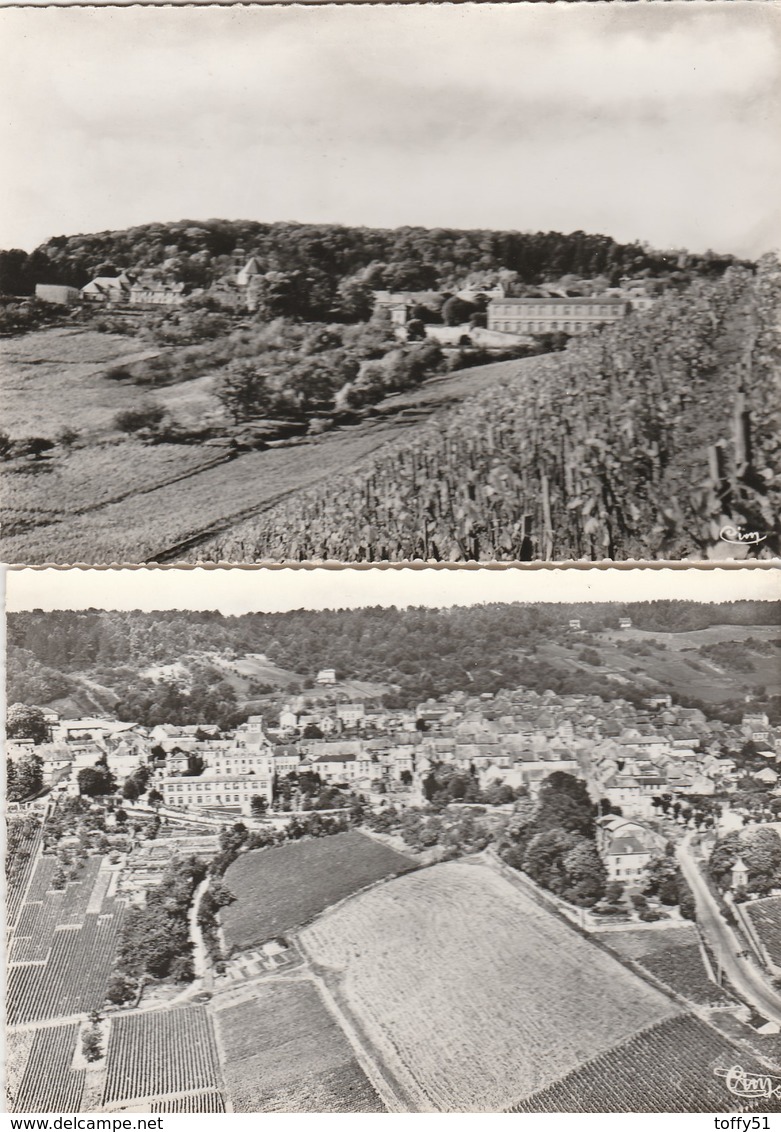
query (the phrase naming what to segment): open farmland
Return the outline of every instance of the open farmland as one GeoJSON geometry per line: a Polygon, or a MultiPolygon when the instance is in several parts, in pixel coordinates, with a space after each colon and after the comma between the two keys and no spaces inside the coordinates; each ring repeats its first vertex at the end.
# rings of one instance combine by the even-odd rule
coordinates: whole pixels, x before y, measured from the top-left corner
{"type": "Polygon", "coordinates": [[[749,1073],[765,1074],[766,1070],[705,1023],[690,1014],[663,1021],[570,1073],[557,1082],[513,1106],[511,1111],[520,1113],[613,1112],[709,1112],[744,1111],[746,1103],[731,1095],[722,1076],[717,1074],[738,1063],[749,1073]]]}
{"type": "Polygon", "coordinates": [[[709,1006],[729,1005],[735,1001],[711,979],[703,961],[697,929],[692,923],[681,926],[606,932],[598,936],[605,945],[619,955],[631,959],[672,990],[695,1004],[709,1006]]]}
{"type": "Polygon", "coordinates": [[[310,981],[281,981],[257,985],[247,998],[224,1008],[215,999],[215,1016],[224,1056],[225,1085],[235,1112],[369,1112],[384,1111],[383,1105],[359,1064],[341,1028],[327,1010],[317,989],[310,981]]]}
{"type": "Polygon", "coordinates": [[[220,915],[226,943],[229,949],[240,950],[290,931],[308,922],[330,905],[383,878],[393,876],[415,867],[410,859],[356,831],[349,831],[324,838],[295,841],[273,848],[252,851],[241,855],[225,873],[225,883],[237,900],[221,910],[220,915]]]}
{"type": "Polygon", "coordinates": [[[358,896],[325,915],[301,933],[300,942],[386,1068],[419,1111],[498,1111],[546,1086],[589,1059],[679,1011],[669,1000],[490,868],[478,863],[445,863],[392,881],[358,896]]]}

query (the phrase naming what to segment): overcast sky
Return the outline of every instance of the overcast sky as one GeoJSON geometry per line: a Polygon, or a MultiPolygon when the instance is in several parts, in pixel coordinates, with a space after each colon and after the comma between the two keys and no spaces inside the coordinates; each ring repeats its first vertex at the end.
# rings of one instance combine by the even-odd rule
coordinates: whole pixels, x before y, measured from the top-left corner
{"type": "Polygon", "coordinates": [[[738,569],[672,569],[668,568],[600,569],[446,568],[356,569],[180,568],[11,570],[7,570],[7,610],[44,609],[217,609],[229,615],[253,611],[273,612],[291,609],[353,608],[372,605],[405,607],[419,605],[442,607],[504,601],[539,601],[554,602],[655,600],[662,598],[699,601],[776,600],[781,599],[781,569],[745,566],[738,569]]]}
{"type": "Polygon", "coordinates": [[[781,8],[777,3],[673,0],[667,3],[209,8],[41,8],[0,10],[0,151],[3,155],[0,247],[31,247],[50,236],[125,227],[137,223],[216,217],[396,226],[401,224],[603,232],[622,240],[756,255],[781,243],[781,47],[781,8]]]}

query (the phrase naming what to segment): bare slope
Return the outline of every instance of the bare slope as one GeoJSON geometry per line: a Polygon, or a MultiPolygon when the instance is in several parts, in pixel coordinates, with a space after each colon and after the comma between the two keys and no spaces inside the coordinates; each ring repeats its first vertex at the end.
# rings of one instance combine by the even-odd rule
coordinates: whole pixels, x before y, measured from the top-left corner
{"type": "Polygon", "coordinates": [[[348,1012],[357,1019],[379,1057],[422,1111],[499,1111],[643,1029],[679,1012],[670,1001],[488,867],[474,863],[447,863],[406,876],[367,891],[324,916],[301,933],[302,946],[335,988],[348,1012]]]}

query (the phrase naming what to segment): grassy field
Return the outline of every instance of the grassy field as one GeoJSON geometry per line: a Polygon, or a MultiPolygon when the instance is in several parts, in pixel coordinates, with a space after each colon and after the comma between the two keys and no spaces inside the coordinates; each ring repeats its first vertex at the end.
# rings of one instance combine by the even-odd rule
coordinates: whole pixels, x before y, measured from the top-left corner
{"type": "Polygon", "coordinates": [[[695,1004],[709,1006],[730,1005],[734,1000],[712,981],[702,959],[696,927],[692,923],[663,929],[643,929],[604,933],[598,937],[608,947],[620,955],[632,959],[660,981],[695,1004]]]}
{"type": "Polygon", "coordinates": [[[355,830],[319,839],[290,842],[277,848],[252,851],[242,855],[230,866],[225,875],[225,884],[238,899],[220,912],[227,947],[239,950],[290,931],[306,923],[330,905],[376,881],[415,867],[409,859],[355,830]]]}
{"type": "Polygon", "coordinates": [[[239,1112],[384,1112],[383,1105],[359,1064],[340,1027],[328,1012],[315,986],[309,982],[280,981],[258,986],[248,1000],[220,1009],[219,999],[215,1000],[215,1016],[224,1056],[223,1074],[233,1110],[239,1112]]]}
{"type": "MultiPolygon", "coordinates": [[[[0,401],[3,406],[3,426],[12,437],[38,435],[53,438],[65,426],[79,432],[78,444],[69,453],[60,447],[43,459],[19,461],[4,475],[2,557],[8,562],[139,562],[159,559],[197,560],[200,545],[229,532],[286,497],[361,464],[386,443],[406,433],[436,410],[458,404],[466,395],[500,375],[509,363],[462,371],[383,402],[374,417],[292,446],[252,452],[224,462],[217,449],[202,446],[174,445],[145,446],[135,441],[122,441],[111,425],[116,414],[152,396],[183,425],[202,423],[204,415],[218,408],[211,394],[213,379],[210,375],[153,389],[105,379],[106,369],[160,352],[140,349],[135,339],[82,328],[55,328],[5,340],[0,361],[0,401]]],[[[237,560],[252,560],[252,554],[237,551],[237,560]]],[[[291,540],[289,558],[297,558],[297,548],[291,540]]]]}
{"type": "Polygon", "coordinates": [[[750,637],[763,640],[779,639],[779,628],[765,626],[755,627],[715,626],[711,629],[689,633],[601,633],[598,649],[601,667],[597,670],[578,658],[585,644],[575,641],[564,643],[546,643],[537,650],[540,658],[558,663],[565,662],[572,671],[611,673],[630,680],[636,687],[679,689],[704,702],[718,703],[734,699],[743,692],[766,686],[771,695],[781,690],[781,672],[775,671],[765,655],[755,652],[753,670],[726,670],[698,653],[701,646],[727,640],[744,640],[750,637]],[[640,641],[645,645],[647,650],[642,656],[634,654],[625,647],[640,641]]]}
{"type": "Polygon", "coordinates": [[[485,865],[447,862],[367,891],[325,915],[300,934],[302,948],[326,975],[350,1016],[356,1019],[379,1060],[421,1111],[500,1111],[645,1028],[679,1012],[671,1002],[485,865]]]}
{"type": "MultiPolygon", "coordinates": [[[[42,330],[3,340],[0,350],[0,396],[3,406],[3,425],[12,437],[31,435],[53,436],[59,429],[69,426],[92,436],[110,430],[113,417],[117,412],[135,405],[151,391],[126,383],[105,379],[106,370],[120,364],[127,364],[165,352],[159,348],[141,348],[134,337],[100,332],[82,327],[60,328],[42,330]]],[[[213,407],[209,393],[211,378],[203,378],[151,390],[152,395],[181,419],[198,420],[206,407],[213,407]]]]}

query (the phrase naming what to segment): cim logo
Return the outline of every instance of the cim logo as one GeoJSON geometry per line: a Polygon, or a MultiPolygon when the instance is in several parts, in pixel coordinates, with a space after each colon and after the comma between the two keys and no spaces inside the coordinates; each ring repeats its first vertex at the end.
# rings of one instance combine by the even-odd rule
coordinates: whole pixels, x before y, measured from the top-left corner
{"type": "Polygon", "coordinates": [[[722,541],[732,544],[739,545],[756,545],[766,540],[767,535],[755,530],[751,530],[741,526],[727,525],[721,528],[719,536],[722,541]]]}

